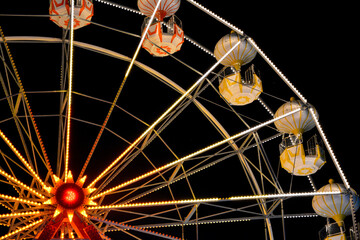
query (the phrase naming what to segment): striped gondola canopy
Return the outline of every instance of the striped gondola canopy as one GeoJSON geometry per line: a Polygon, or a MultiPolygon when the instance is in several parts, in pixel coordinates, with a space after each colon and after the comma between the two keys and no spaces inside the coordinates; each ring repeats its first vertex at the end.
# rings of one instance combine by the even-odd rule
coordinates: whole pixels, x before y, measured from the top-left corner
{"type": "MultiPolygon", "coordinates": [[[[312,201],[312,206],[315,212],[322,217],[331,218],[335,220],[339,226],[343,226],[343,221],[345,217],[351,214],[351,207],[352,205],[350,199],[350,193],[347,193],[347,191],[343,184],[334,183],[334,182],[331,178],[328,184],[319,189],[318,192],[325,192],[338,191],[343,194],[337,194],[322,196],[319,195],[314,197],[312,201]]],[[[360,202],[358,195],[353,195],[353,207],[355,212],[359,208],[360,202]]]]}
{"type": "MultiPolygon", "coordinates": [[[[180,0],[161,0],[160,6],[159,7],[156,12],[156,17],[159,21],[163,21],[163,19],[172,15],[176,13],[180,6],[180,0]]],[[[138,0],[138,7],[141,12],[145,15],[149,17],[151,16],[159,0],[138,0]]]]}
{"type": "MultiPolygon", "coordinates": [[[[301,111],[291,115],[278,120],[274,122],[275,125],[278,130],[283,133],[293,134],[300,138],[301,138],[302,133],[311,130],[315,125],[315,121],[312,116],[308,108],[305,107],[303,103],[299,100],[295,100],[295,98],[291,98],[290,101],[282,105],[276,112],[274,118],[279,117],[285,114],[300,108],[302,108],[301,111]]],[[[316,118],[318,118],[318,114],[316,110],[312,107],[315,110],[316,118]]]]}

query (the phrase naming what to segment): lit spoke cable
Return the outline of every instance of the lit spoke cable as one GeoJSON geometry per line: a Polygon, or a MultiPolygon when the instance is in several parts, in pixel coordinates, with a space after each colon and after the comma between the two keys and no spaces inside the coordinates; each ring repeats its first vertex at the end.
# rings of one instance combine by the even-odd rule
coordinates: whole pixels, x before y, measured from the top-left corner
{"type": "Polygon", "coordinates": [[[91,199],[99,198],[100,197],[108,194],[112,192],[143,179],[157,173],[166,169],[174,166],[189,159],[207,151],[219,146],[230,141],[245,135],[253,132],[278,120],[296,113],[302,110],[299,108],[280,116],[276,118],[274,118],[256,126],[241,132],[237,134],[204,148],[197,151],[184,157],[158,168],[148,172],[138,177],[121,184],[103,192],[91,197],[91,199]]]}
{"type": "Polygon", "coordinates": [[[11,218],[15,218],[35,215],[42,215],[43,213],[44,212],[36,211],[31,211],[27,212],[23,212],[13,213],[4,214],[0,214],[0,219],[6,218],[4,219],[11,218]]]}
{"type": "MultiPolygon", "coordinates": [[[[149,230],[126,224],[119,223],[112,221],[107,220],[95,217],[90,217],[91,220],[93,220],[101,222],[111,226],[116,226],[126,230],[132,230],[144,233],[171,240],[181,240],[181,238],[174,237],[169,235],[156,232],[149,230]]],[[[161,2],[160,0],[159,2],[161,2]]]]}
{"type": "MultiPolygon", "coordinates": [[[[241,222],[257,220],[261,220],[262,221],[264,220],[264,216],[249,216],[251,217],[230,218],[215,219],[207,220],[198,220],[200,219],[190,221],[187,223],[164,223],[144,225],[140,225],[139,227],[147,229],[163,227],[179,227],[183,226],[200,225],[217,224],[241,222]]],[[[319,215],[312,213],[305,213],[303,214],[290,214],[284,215],[285,220],[286,219],[303,218],[312,218],[319,217],[319,215]]],[[[280,215],[271,215],[267,218],[274,219],[282,218],[282,216],[280,215]]]]}
{"type": "MultiPolygon", "coordinates": [[[[140,11],[136,10],[110,1],[104,0],[94,0],[96,1],[107,5],[121,9],[127,11],[141,15],[145,15],[140,11]]],[[[212,51],[209,50],[196,41],[191,38],[185,34],[184,35],[184,39],[188,41],[195,46],[199,48],[203,51],[212,56],[215,57],[212,51]]],[[[167,52],[167,51],[163,49],[155,44],[153,44],[160,48],[165,52],[167,52]]],[[[131,34],[127,33],[125,34],[131,35],[137,37],[135,34],[131,34]]],[[[167,27],[170,27],[164,23],[167,27]]],[[[175,57],[171,55],[169,55],[172,57],[175,57]]],[[[118,31],[117,29],[116,31],[118,31]]],[[[125,33],[124,31],[123,33],[125,33]]]]}
{"type": "Polygon", "coordinates": [[[121,5],[117,3],[112,2],[107,0],[106,1],[104,0],[94,0],[101,3],[106,4],[110,6],[115,7],[128,11],[139,14],[140,15],[144,15],[144,14],[137,10],[121,5]]]}
{"type": "Polygon", "coordinates": [[[19,228],[11,232],[0,237],[0,240],[7,239],[12,236],[29,229],[43,222],[44,220],[45,219],[41,219],[36,221],[35,221],[29,224],[24,226],[24,227],[19,228]]]}
{"type": "Polygon", "coordinates": [[[244,35],[244,32],[224,19],[214,13],[200,4],[193,0],[187,0],[187,1],[195,6],[204,12],[220,22],[231,29],[237,32],[241,35],[244,35]]]}
{"type": "Polygon", "coordinates": [[[116,159],[90,184],[89,187],[93,187],[96,182],[100,179],[115,165],[128,153],[151,131],[155,128],[156,125],[160,122],[184,99],[214,70],[220,63],[222,61],[242,42],[240,41],[239,41],[221,58],[202,76],[176,101],[145,131],[116,159]]]}
{"type": "MultiPolygon", "coordinates": [[[[135,63],[135,61],[142,47],[142,45],[146,37],[148,31],[151,25],[150,23],[152,22],[155,17],[157,9],[158,9],[161,3],[159,0],[153,12],[149,21],[149,23],[146,27],[142,35],[141,39],[133,56],[128,67],[124,77],[120,86],[117,92],[114,100],[108,112],[100,130],[97,136],[88,156],[79,175],[79,179],[82,177],[94,152],[105,128],[111,115],[120,95],[123,89],[129,75],[135,63]]],[[[93,186],[94,182],[89,186],[93,186]]]]}
{"type": "MultiPolygon", "coordinates": [[[[253,39],[248,37],[247,40],[256,50],[270,66],[280,77],[290,88],[299,98],[302,102],[306,103],[307,101],[305,98],[294,86],[287,78],[276,66],[266,55],[258,46],[253,39]]],[[[239,34],[243,36],[245,35],[243,31],[239,29],[235,26],[225,20],[206,8],[200,4],[193,0],[186,0],[198,8],[212,17],[239,34]]]]}
{"type": "MultiPolygon", "coordinates": [[[[0,194],[0,199],[4,199],[7,202],[15,202],[22,203],[35,206],[39,206],[43,204],[33,201],[31,201],[29,200],[16,197],[8,196],[9,195],[0,194]]],[[[1,200],[0,201],[1,203],[1,200]]]]}
{"type": "Polygon", "coordinates": [[[323,130],[317,117],[316,116],[314,109],[310,107],[309,110],[315,122],[317,128],[331,157],[336,168],[346,188],[346,189],[350,189],[350,185],[339,163],[326,136],[324,131],[323,130]]]}
{"type": "MultiPolygon", "coordinates": [[[[203,165],[205,163],[212,158],[216,156],[220,156],[220,153],[227,148],[229,147],[227,146],[220,150],[216,153],[209,156],[205,159],[191,167],[192,168],[187,169],[187,171],[182,173],[177,176],[172,176],[167,182],[152,184],[154,185],[146,185],[146,187],[152,187],[152,188],[140,194],[128,199],[126,199],[126,201],[121,202],[123,198],[123,197],[116,200],[116,202],[113,202],[112,205],[117,204],[125,204],[133,201],[143,197],[149,194],[159,190],[180,180],[197,173],[207,168],[215,165],[220,162],[221,162],[226,159],[237,154],[237,153],[232,151],[230,154],[226,153],[225,152],[226,155],[220,158],[213,162],[203,165]]],[[[140,187],[137,187],[133,189],[136,190],[142,187],[141,185],[140,187]]],[[[131,188],[129,189],[122,190],[124,191],[128,191],[132,190],[131,188]]],[[[177,167],[178,171],[181,165],[180,163],[177,167]]]]}
{"type": "Polygon", "coordinates": [[[2,40],[11,62],[19,88],[19,92],[22,94],[25,104],[30,116],[31,120],[33,126],[40,145],[44,158],[45,158],[46,166],[50,173],[52,173],[52,169],[51,166],[50,161],[48,158],[47,153],[44,146],[40,133],[39,133],[37,125],[29,103],[27,96],[21,81],[20,76],[17,70],[17,68],[14,61],[12,57],[12,55],[8,46],[7,41],[0,25],[0,33],[2,40]]]}
{"type": "Polygon", "coordinates": [[[4,141],[11,149],[30,172],[33,177],[38,181],[43,188],[47,187],[44,182],[43,182],[39,176],[25,159],[20,153],[14,146],[12,143],[0,129],[0,136],[4,141]]]}
{"type": "Polygon", "coordinates": [[[45,198],[43,195],[33,188],[25,184],[16,178],[10,175],[4,171],[5,170],[0,169],[0,175],[4,176],[6,178],[10,181],[14,183],[18,186],[19,186],[24,189],[32,193],[42,199],[46,199],[45,198]]]}
{"type": "Polygon", "coordinates": [[[73,64],[74,36],[74,0],[71,0],[70,19],[70,28],[69,55],[69,63],[68,84],[68,103],[67,118],[66,131],[65,162],[65,181],[67,181],[68,170],[69,162],[70,141],[70,137],[71,115],[72,93],[73,71],[73,64]]]}
{"type": "Polygon", "coordinates": [[[303,103],[307,103],[307,101],[306,99],[295,87],[288,79],[279,69],[259,47],[252,38],[247,38],[247,40],[256,50],[262,57],[270,66],[278,75],[299,98],[303,103]]]}
{"type": "Polygon", "coordinates": [[[212,198],[198,199],[178,200],[168,201],[152,202],[136,203],[126,204],[112,205],[94,206],[88,207],[88,210],[113,209],[131,208],[142,207],[148,207],[163,206],[181,204],[192,204],[211,203],[215,202],[236,201],[248,200],[267,199],[272,199],[296,197],[303,197],[324,196],[329,195],[342,194],[342,191],[329,191],[327,192],[307,192],[293,193],[271,194],[255,195],[237,196],[226,198],[212,198]]]}

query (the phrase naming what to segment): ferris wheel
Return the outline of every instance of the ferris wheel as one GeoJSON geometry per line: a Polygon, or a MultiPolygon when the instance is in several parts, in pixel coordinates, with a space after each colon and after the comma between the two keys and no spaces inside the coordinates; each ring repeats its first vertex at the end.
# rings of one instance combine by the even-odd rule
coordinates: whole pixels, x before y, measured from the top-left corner
{"type": "Polygon", "coordinates": [[[52,0],[44,7],[50,14],[15,14],[11,12],[0,15],[5,20],[0,39],[2,64],[0,75],[2,89],[0,97],[0,175],[1,179],[0,208],[1,239],[37,239],[41,240],[62,239],[192,239],[240,237],[270,240],[296,236],[289,228],[289,221],[316,218],[325,227],[320,239],[344,239],[347,235],[359,240],[355,211],[359,208],[360,200],[348,181],[320,123],[321,115],[269,58],[251,37],[198,2],[193,0],[181,1],[140,0],[129,5],[103,0],[52,0]],[[187,12],[194,11],[223,29],[216,31],[205,30],[201,33],[213,45],[211,50],[203,40],[192,36],[192,29],[201,27],[187,25],[187,12]],[[39,26],[29,35],[24,24],[39,26]],[[116,18],[117,24],[109,25],[116,18]],[[13,31],[20,34],[7,34],[13,31]]]}

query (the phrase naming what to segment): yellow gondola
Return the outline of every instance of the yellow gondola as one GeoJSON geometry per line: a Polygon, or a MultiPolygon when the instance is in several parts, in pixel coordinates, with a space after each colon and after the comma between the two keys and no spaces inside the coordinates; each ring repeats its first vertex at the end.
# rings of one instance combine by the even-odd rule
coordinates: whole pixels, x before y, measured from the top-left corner
{"type": "Polygon", "coordinates": [[[221,64],[230,68],[229,73],[221,77],[221,81],[219,87],[220,94],[232,105],[245,105],[250,103],[257,99],[263,90],[261,80],[254,70],[247,78],[242,78],[240,72],[242,66],[252,61],[256,55],[256,51],[252,45],[243,37],[234,32],[232,32],[219,40],[214,49],[214,54],[217,60],[219,60],[233,47],[240,41],[239,45],[221,61],[221,64]]]}

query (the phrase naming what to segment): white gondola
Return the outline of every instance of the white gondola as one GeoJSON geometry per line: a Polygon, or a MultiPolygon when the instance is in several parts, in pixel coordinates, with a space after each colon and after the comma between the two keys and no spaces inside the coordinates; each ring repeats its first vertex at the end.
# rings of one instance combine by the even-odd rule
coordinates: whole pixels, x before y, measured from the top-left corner
{"type": "MultiPolygon", "coordinates": [[[[147,33],[144,41],[142,47],[148,51],[152,55],[160,57],[167,56],[176,52],[180,50],[182,45],[184,41],[184,33],[182,29],[182,24],[180,20],[174,15],[173,15],[165,25],[162,21],[155,20],[152,22],[147,33]]],[[[149,22],[150,18],[148,16],[144,21],[142,29],[143,33],[145,29],[149,22]]]]}
{"type": "Polygon", "coordinates": [[[184,34],[182,24],[180,20],[174,15],[180,6],[180,0],[168,1],[162,1],[159,6],[155,14],[154,20],[150,23],[150,18],[159,0],[138,0],[138,7],[143,14],[147,16],[144,21],[142,28],[142,34],[145,34],[145,38],[142,47],[148,51],[151,55],[161,57],[167,56],[176,52],[180,50],[182,45],[184,41],[184,34]],[[146,28],[150,24],[148,31],[145,33],[144,32],[146,28]],[[171,18],[166,22],[163,20],[168,17],[171,18]]]}
{"type": "MultiPolygon", "coordinates": [[[[52,21],[60,27],[65,29],[70,27],[69,23],[70,21],[71,1],[67,0],[51,0],[49,9],[50,19],[52,21]]],[[[89,25],[92,17],[94,13],[94,10],[92,0],[74,0],[74,23],[73,28],[76,29],[89,25]]]]}
{"type": "MultiPolygon", "coordinates": [[[[343,184],[334,183],[334,182],[331,178],[328,184],[319,189],[317,192],[330,192],[332,191],[341,193],[343,194],[335,194],[323,196],[319,195],[313,197],[312,206],[315,212],[320,216],[327,218],[331,218],[336,221],[336,222],[340,227],[343,226],[343,221],[346,216],[351,215],[351,209],[352,205],[350,202],[350,194],[347,190],[343,184]]],[[[360,205],[360,200],[357,195],[353,194],[353,210],[356,212],[360,205]]],[[[354,193],[356,191],[352,190],[354,193]]]]}

